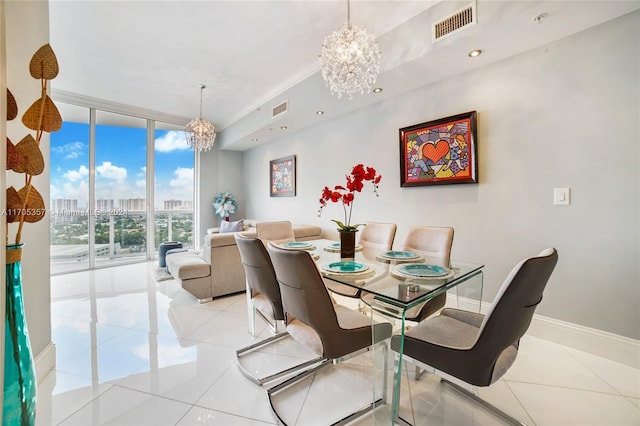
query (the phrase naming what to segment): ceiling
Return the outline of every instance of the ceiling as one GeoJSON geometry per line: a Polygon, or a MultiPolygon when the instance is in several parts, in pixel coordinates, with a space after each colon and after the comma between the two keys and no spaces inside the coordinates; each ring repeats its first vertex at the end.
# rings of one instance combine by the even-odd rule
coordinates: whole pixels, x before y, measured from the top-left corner
{"type": "Polygon", "coordinates": [[[351,22],[365,27],[376,35],[382,54],[381,73],[376,84],[384,89],[380,94],[356,95],[353,100],[331,96],[320,75],[318,57],[324,36],[339,28],[346,20],[346,1],[319,0],[199,1],[75,1],[50,0],[50,39],[62,71],[52,83],[54,98],[65,99],[80,95],[84,98],[164,114],[169,122],[182,125],[199,114],[200,84],[206,84],[203,97],[203,117],[213,122],[220,135],[216,141],[222,149],[245,150],[281,135],[283,131],[293,132],[318,122],[420,86],[500,60],[567,36],[638,9],[639,1],[565,1],[477,0],[477,24],[436,43],[431,40],[431,25],[468,5],[472,1],[380,1],[352,0],[351,22]],[[273,119],[272,108],[285,99],[289,104],[289,112],[273,119]],[[481,57],[469,58],[466,54],[473,49],[483,49],[481,57]],[[538,24],[532,19],[543,12],[547,16],[538,24]],[[315,115],[318,110],[326,112],[321,116],[315,115]]]}

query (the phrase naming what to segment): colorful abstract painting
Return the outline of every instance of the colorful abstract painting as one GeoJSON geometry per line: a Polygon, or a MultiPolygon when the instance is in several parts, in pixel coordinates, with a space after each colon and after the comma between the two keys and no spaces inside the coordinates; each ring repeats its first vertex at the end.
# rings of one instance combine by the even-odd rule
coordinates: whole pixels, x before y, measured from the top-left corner
{"type": "Polygon", "coordinates": [[[296,167],[295,156],[290,156],[270,161],[270,195],[273,197],[288,196],[295,196],[296,184],[296,167]]]}
{"type": "Polygon", "coordinates": [[[401,187],[427,185],[463,183],[477,183],[476,111],[466,113],[418,124],[400,129],[400,153],[401,187]]]}

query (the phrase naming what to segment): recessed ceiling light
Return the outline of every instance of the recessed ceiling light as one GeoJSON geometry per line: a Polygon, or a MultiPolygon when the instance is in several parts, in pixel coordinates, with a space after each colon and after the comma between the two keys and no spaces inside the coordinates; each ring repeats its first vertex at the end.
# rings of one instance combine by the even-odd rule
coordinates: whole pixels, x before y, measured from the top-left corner
{"type": "Polygon", "coordinates": [[[479,56],[482,52],[482,50],[478,49],[477,49],[469,52],[468,55],[470,57],[475,57],[479,56]]]}
{"type": "Polygon", "coordinates": [[[548,16],[547,13],[540,13],[532,18],[532,22],[539,24],[540,23],[548,16]]]}
{"type": "Polygon", "coordinates": [[[319,115],[323,115],[324,113],[324,111],[320,110],[316,111],[316,114],[319,115]]]}
{"type": "Polygon", "coordinates": [[[383,91],[383,89],[379,87],[375,88],[373,90],[374,93],[379,93],[383,91]]]}
{"type": "Polygon", "coordinates": [[[284,126],[284,125],[279,128],[282,130],[286,130],[287,128],[287,126],[284,126]]]}

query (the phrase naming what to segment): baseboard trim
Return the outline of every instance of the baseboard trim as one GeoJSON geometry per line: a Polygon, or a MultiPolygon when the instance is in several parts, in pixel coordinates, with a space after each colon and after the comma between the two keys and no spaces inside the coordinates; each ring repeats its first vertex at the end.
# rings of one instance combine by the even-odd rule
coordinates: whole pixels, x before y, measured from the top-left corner
{"type": "Polygon", "coordinates": [[[527,333],[534,336],[570,347],[618,362],[635,368],[640,369],[640,341],[611,333],[535,314],[527,333]]]}
{"type": "Polygon", "coordinates": [[[55,345],[52,340],[45,347],[41,352],[34,357],[36,376],[37,383],[41,383],[44,379],[51,371],[55,369],[56,363],[56,349],[55,345]]]}
{"type": "MultiPolygon", "coordinates": [[[[633,339],[607,332],[535,314],[527,334],[598,356],[640,369],[640,340],[633,339]]],[[[463,309],[477,311],[478,307],[477,300],[460,297],[458,301],[458,308],[463,309]]],[[[447,305],[455,306],[456,302],[455,291],[447,299],[447,305]]],[[[491,304],[482,301],[481,312],[486,312],[491,304]]]]}

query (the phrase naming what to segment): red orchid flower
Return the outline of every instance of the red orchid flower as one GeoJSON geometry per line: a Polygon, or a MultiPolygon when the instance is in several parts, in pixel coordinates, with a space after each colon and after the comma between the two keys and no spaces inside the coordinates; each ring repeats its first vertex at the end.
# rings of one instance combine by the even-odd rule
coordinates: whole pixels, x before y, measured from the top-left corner
{"type": "Polygon", "coordinates": [[[323,208],[326,206],[328,201],[335,202],[341,201],[344,210],[345,218],[344,222],[334,220],[341,230],[347,230],[356,231],[361,224],[351,225],[350,223],[353,204],[356,192],[360,192],[363,190],[365,181],[372,181],[374,192],[378,197],[377,189],[382,177],[383,176],[377,174],[376,169],[372,167],[366,167],[362,164],[357,164],[352,169],[351,173],[346,176],[346,186],[336,185],[333,190],[326,186],[322,191],[320,201],[320,208],[318,212],[320,217],[323,208]]]}

